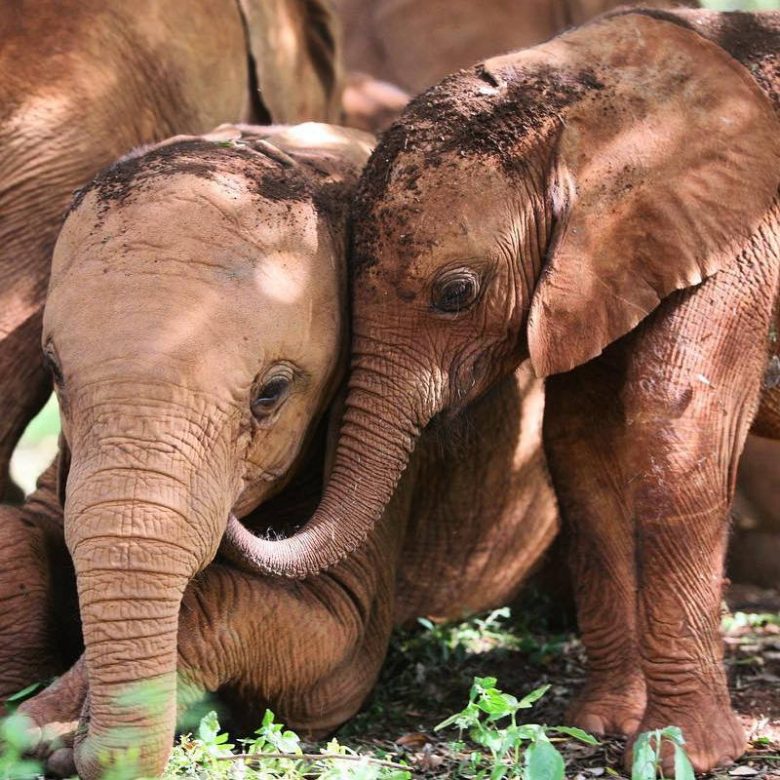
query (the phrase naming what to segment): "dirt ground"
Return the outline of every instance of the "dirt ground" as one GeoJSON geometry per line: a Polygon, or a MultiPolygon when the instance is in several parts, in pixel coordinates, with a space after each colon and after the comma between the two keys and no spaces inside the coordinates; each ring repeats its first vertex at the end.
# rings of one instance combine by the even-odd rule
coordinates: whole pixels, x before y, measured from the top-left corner
{"type": "MultiPolygon", "coordinates": [[[[516,607],[511,616],[501,613],[454,627],[430,627],[397,634],[375,694],[362,713],[342,730],[338,738],[364,752],[387,751],[409,761],[423,778],[458,777],[457,763],[464,758],[451,750],[447,743],[457,738],[457,731],[433,732],[434,725],[465,706],[474,676],[497,676],[499,689],[521,696],[548,682],[551,690],[528,712],[528,722],[562,724],[565,707],[584,679],[584,652],[572,631],[538,633],[535,629],[542,622],[516,607]]],[[[751,743],[748,751],[738,764],[702,778],[780,778],[780,592],[731,586],[723,621],[729,677],[734,702],[751,743]]],[[[621,766],[622,740],[609,738],[596,748],[571,741],[558,745],[566,760],[566,777],[578,780],[601,777],[628,777],[621,766]]],[[[549,620],[550,608],[547,604],[545,614],[549,620]]]]}

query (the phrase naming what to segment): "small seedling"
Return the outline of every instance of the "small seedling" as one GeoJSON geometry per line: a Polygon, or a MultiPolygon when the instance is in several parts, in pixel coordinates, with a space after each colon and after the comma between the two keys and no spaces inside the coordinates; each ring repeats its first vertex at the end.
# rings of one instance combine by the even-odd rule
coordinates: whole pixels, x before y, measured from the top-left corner
{"type": "Polygon", "coordinates": [[[664,743],[672,745],[674,753],[674,780],[695,780],[694,771],[684,748],[685,742],[681,730],[677,727],[669,726],[665,728],[641,733],[637,738],[634,747],[632,770],[632,780],[650,780],[665,779],[661,763],[664,743]]]}
{"type": "MultiPolygon", "coordinates": [[[[517,724],[517,715],[521,710],[528,709],[550,689],[549,685],[541,686],[519,700],[515,697],[498,689],[496,677],[475,678],[466,708],[436,726],[437,731],[453,726],[459,728],[461,740],[465,731],[473,744],[487,749],[488,753],[471,750],[467,759],[462,765],[459,776],[479,780],[502,780],[506,778],[519,778],[523,780],[564,780],[564,759],[553,743],[550,737],[572,737],[590,745],[600,744],[594,737],[580,729],[571,727],[552,727],[536,724],[517,724]]],[[[453,748],[461,752],[469,749],[463,741],[451,744],[453,748]]]]}
{"type": "Polygon", "coordinates": [[[201,720],[197,736],[185,735],[179,739],[163,776],[164,780],[183,778],[219,780],[310,780],[410,780],[412,774],[403,766],[387,760],[361,755],[334,740],[330,741],[321,753],[304,753],[298,735],[276,722],[274,713],[267,710],[254,738],[238,740],[242,751],[234,753],[235,745],[229,743],[227,734],[221,732],[216,713],[210,712],[201,720]]]}

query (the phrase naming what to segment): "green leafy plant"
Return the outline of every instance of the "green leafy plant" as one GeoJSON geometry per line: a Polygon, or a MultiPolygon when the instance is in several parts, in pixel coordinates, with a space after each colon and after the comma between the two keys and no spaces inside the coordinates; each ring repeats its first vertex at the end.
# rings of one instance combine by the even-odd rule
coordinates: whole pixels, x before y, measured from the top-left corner
{"type": "MultiPolygon", "coordinates": [[[[536,724],[517,724],[518,712],[529,708],[549,690],[549,684],[539,687],[520,700],[498,689],[496,678],[489,677],[474,679],[466,708],[436,726],[436,731],[454,726],[459,729],[461,740],[465,731],[471,743],[488,751],[471,750],[461,769],[460,776],[467,778],[497,780],[505,778],[521,778],[525,780],[564,780],[564,760],[550,737],[572,737],[590,745],[598,745],[597,739],[580,729],[560,726],[552,727],[536,724]]],[[[452,748],[462,752],[468,750],[467,743],[461,741],[451,744],[452,748]]]]}
{"type": "Polygon", "coordinates": [[[25,757],[25,752],[30,746],[30,739],[29,734],[30,720],[17,712],[0,721],[0,780],[21,780],[38,777],[42,771],[40,763],[25,757]]]}
{"type": "Polygon", "coordinates": [[[684,748],[685,742],[681,730],[677,727],[669,726],[665,728],[641,733],[637,738],[634,747],[632,767],[632,780],[655,780],[664,777],[661,761],[664,742],[671,745],[674,752],[674,780],[695,780],[694,772],[684,748]]]}
{"type": "Polygon", "coordinates": [[[262,722],[253,738],[238,740],[241,746],[239,753],[234,751],[236,746],[230,743],[228,734],[221,732],[216,712],[210,712],[201,720],[196,737],[189,734],[181,737],[176,745],[164,775],[165,780],[180,778],[227,780],[238,778],[245,780],[301,780],[305,778],[315,780],[410,780],[411,774],[406,767],[388,760],[361,755],[334,740],[330,741],[320,753],[304,753],[299,736],[276,722],[274,713],[267,709],[262,722]]]}

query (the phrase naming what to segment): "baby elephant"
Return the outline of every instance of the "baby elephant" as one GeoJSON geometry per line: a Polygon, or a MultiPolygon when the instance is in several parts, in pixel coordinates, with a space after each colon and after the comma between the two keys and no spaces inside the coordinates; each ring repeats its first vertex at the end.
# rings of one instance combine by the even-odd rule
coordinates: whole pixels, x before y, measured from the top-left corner
{"type": "MultiPolygon", "coordinates": [[[[347,196],[370,150],[370,136],[313,124],[274,133],[223,127],[214,137],[181,139],[126,157],[77,195],[55,249],[50,289],[44,315],[43,345],[61,407],[66,466],[60,469],[65,538],[76,573],[89,683],[87,736],[77,748],[77,767],[82,778],[98,776],[100,756],[137,739],[143,745],[141,771],[145,776],[159,771],[173,739],[179,613],[186,587],[214,559],[230,512],[243,517],[281,488],[327,405],[339,378],[345,276],[343,265],[347,196]],[[123,695],[130,683],[151,683],[161,698],[140,723],[136,708],[123,695]]],[[[233,629],[224,625],[225,635],[215,640],[226,663],[236,660],[233,629]]],[[[230,586],[224,584],[222,609],[230,611],[230,586]]],[[[199,665],[201,678],[217,672],[199,665]]]]}
{"type": "MultiPolygon", "coordinates": [[[[56,247],[51,289],[44,320],[44,346],[61,402],[65,448],[59,469],[64,508],[64,537],[75,568],[85,646],[84,658],[48,690],[22,707],[39,725],[82,719],[74,750],[66,747],[49,756],[50,768],[68,772],[74,759],[80,776],[94,779],[131,744],[140,747],[140,775],[160,773],[173,740],[177,670],[184,687],[223,693],[241,723],[255,727],[267,705],[309,736],[329,732],[355,713],[376,680],[393,624],[424,613],[450,617],[506,603],[557,530],[557,513],[541,450],[541,384],[524,369],[506,378],[485,401],[474,403],[464,421],[440,421],[422,440],[403,482],[368,542],[332,570],[296,583],[254,574],[255,534],[289,535],[315,509],[320,496],[327,436],[325,412],[340,374],[344,336],[346,206],[371,138],[318,124],[288,130],[224,129],[208,138],[179,138],[131,156],[102,174],[78,196],[56,247]],[[226,523],[234,531],[213,563],[226,523]],[[139,706],[139,695],[154,691],[153,707],[139,706]]],[[[0,629],[12,647],[13,616],[0,610],[0,629]]],[[[16,685],[25,659],[12,659],[16,685]]],[[[34,589],[45,596],[48,580],[41,575],[34,589]]],[[[27,646],[48,632],[46,618],[27,646]]]]}
{"type": "Polygon", "coordinates": [[[610,15],[533,49],[498,57],[451,76],[415,100],[383,138],[364,171],[354,208],[352,356],[348,395],[330,480],[313,520],[291,540],[257,543],[257,567],[297,577],[329,565],[361,543],[389,500],[422,428],[435,416],[460,409],[529,359],[538,377],[546,377],[545,446],[562,512],[573,536],[573,567],[580,626],[590,661],[589,681],[569,717],[588,729],[628,734],[673,724],[682,727],[695,768],[705,771],[742,753],[746,740],[728,699],[719,629],[723,563],[737,462],[753,418],[764,435],[778,436],[778,389],[763,386],[768,355],[778,350],[768,336],[778,297],[780,230],[779,14],[722,14],[700,11],[624,11],[610,15]]]}

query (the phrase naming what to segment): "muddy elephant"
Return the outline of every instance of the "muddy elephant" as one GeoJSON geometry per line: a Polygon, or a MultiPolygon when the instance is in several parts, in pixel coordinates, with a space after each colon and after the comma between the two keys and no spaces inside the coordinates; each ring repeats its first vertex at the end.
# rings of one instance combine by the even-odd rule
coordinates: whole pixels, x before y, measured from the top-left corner
{"type": "MultiPolygon", "coordinates": [[[[74,747],[51,753],[52,769],[76,766],[81,777],[95,778],[130,745],[140,746],[140,776],[159,774],[172,743],[178,670],[183,698],[191,688],[222,692],[246,723],[255,725],[269,702],[286,721],[308,734],[328,733],[356,711],[376,680],[392,625],[423,613],[454,617],[506,602],[557,532],[557,511],[541,448],[541,384],[526,367],[497,385],[489,401],[476,403],[465,421],[442,422],[421,445],[394,502],[364,548],[331,571],[299,583],[258,576],[248,555],[255,535],[289,535],[313,512],[320,497],[327,439],[325,411],[346,360],[346,207],[367,149],[365,136],[311,124],[284,131],[223,128],[205,139],[175,139],[129,157],[108,170],[78,195],[54,251],[52,279],[44,316],[43,345],[62,409],[63,437],[59,484],[64,503],[64,542],[73,561],[85,648],[83,661],[23,708],[39,725],[82,718],[84,728],[74,747]],[[128,693],[152,684],[155,706],[146,709],[128,693]],[[240,523],[244,523],[212,564],[226,525],[240,523]]],[[[0,630],[18,663],[25,636],[15,636],[15,583],[0,583],[14,598],[2,601],[0,630]]],[[[39,561],[39,575],[30,589],[47,596],[45,561],[39,561]]],[[[48,630],[48,613],[40,615],[39,636],[48,630]]]]}
{"type": "Polygon", "coordinates": [[[631,734],[673,723],[683,728],[693,765],[702,771],[740,755],[746,742],[726,691],[719,626],[723,563],[737,462],[753,417],[761,430],[777,430],[777,388],[763,387],[778,291],[780,128],[776,112],[779,14],[637,11],[612,14],[536,48],[495,58],[450,77],[415,100],[377,147],[363,174],[353,208],[351,369],[342,426],[323,500],[310,522],[289,540],[257,540],[252,555],[258,570],[298,577],[326,568],[360,546],[391,497],[422,429],[433,419],[454,414],[528,359],[545,384],[544,442],[558,499],[572,540],[572,567],[579,622],[590,665],[587,687],[570,711],[571,720],[595,732],[631,734]]]}
{"type": "MultiPolygon", "coordinates": [[[[363,73],[394,84],[414,95],[431,86],[448,74],[494,55],[541,43],[569,27],[579,25],[601,13],[626,4],[623,0],[490,0],[475,3],[471,0],[336,0],[335,5],[343,26],[345,64],[348,71],[363,73]]],[[[676,3],[665,0],[652,0],[638,5],[668,7],[676,3]]],[[[696,5],[692,2],[681,2],[676,5],[696,5]]]]}
{"type": "Polygon", "coordinates": [[[333,121],[339,94],[339,70],[332,17],[321,0],[193,0],[141,0],[131,3],[114,0],[45,0],[33,3],[7,2],[0,17],[0,258],[0,496],[5,487],[9,457],[23,429],[48,396],[51,386],[40,360],[39,337],[52,248],[73,190],[89,180],[98,170],[137,145],[157,141],[176,133],[203,133],[223,121],[272,120],[276,122],[333,121]]]}

